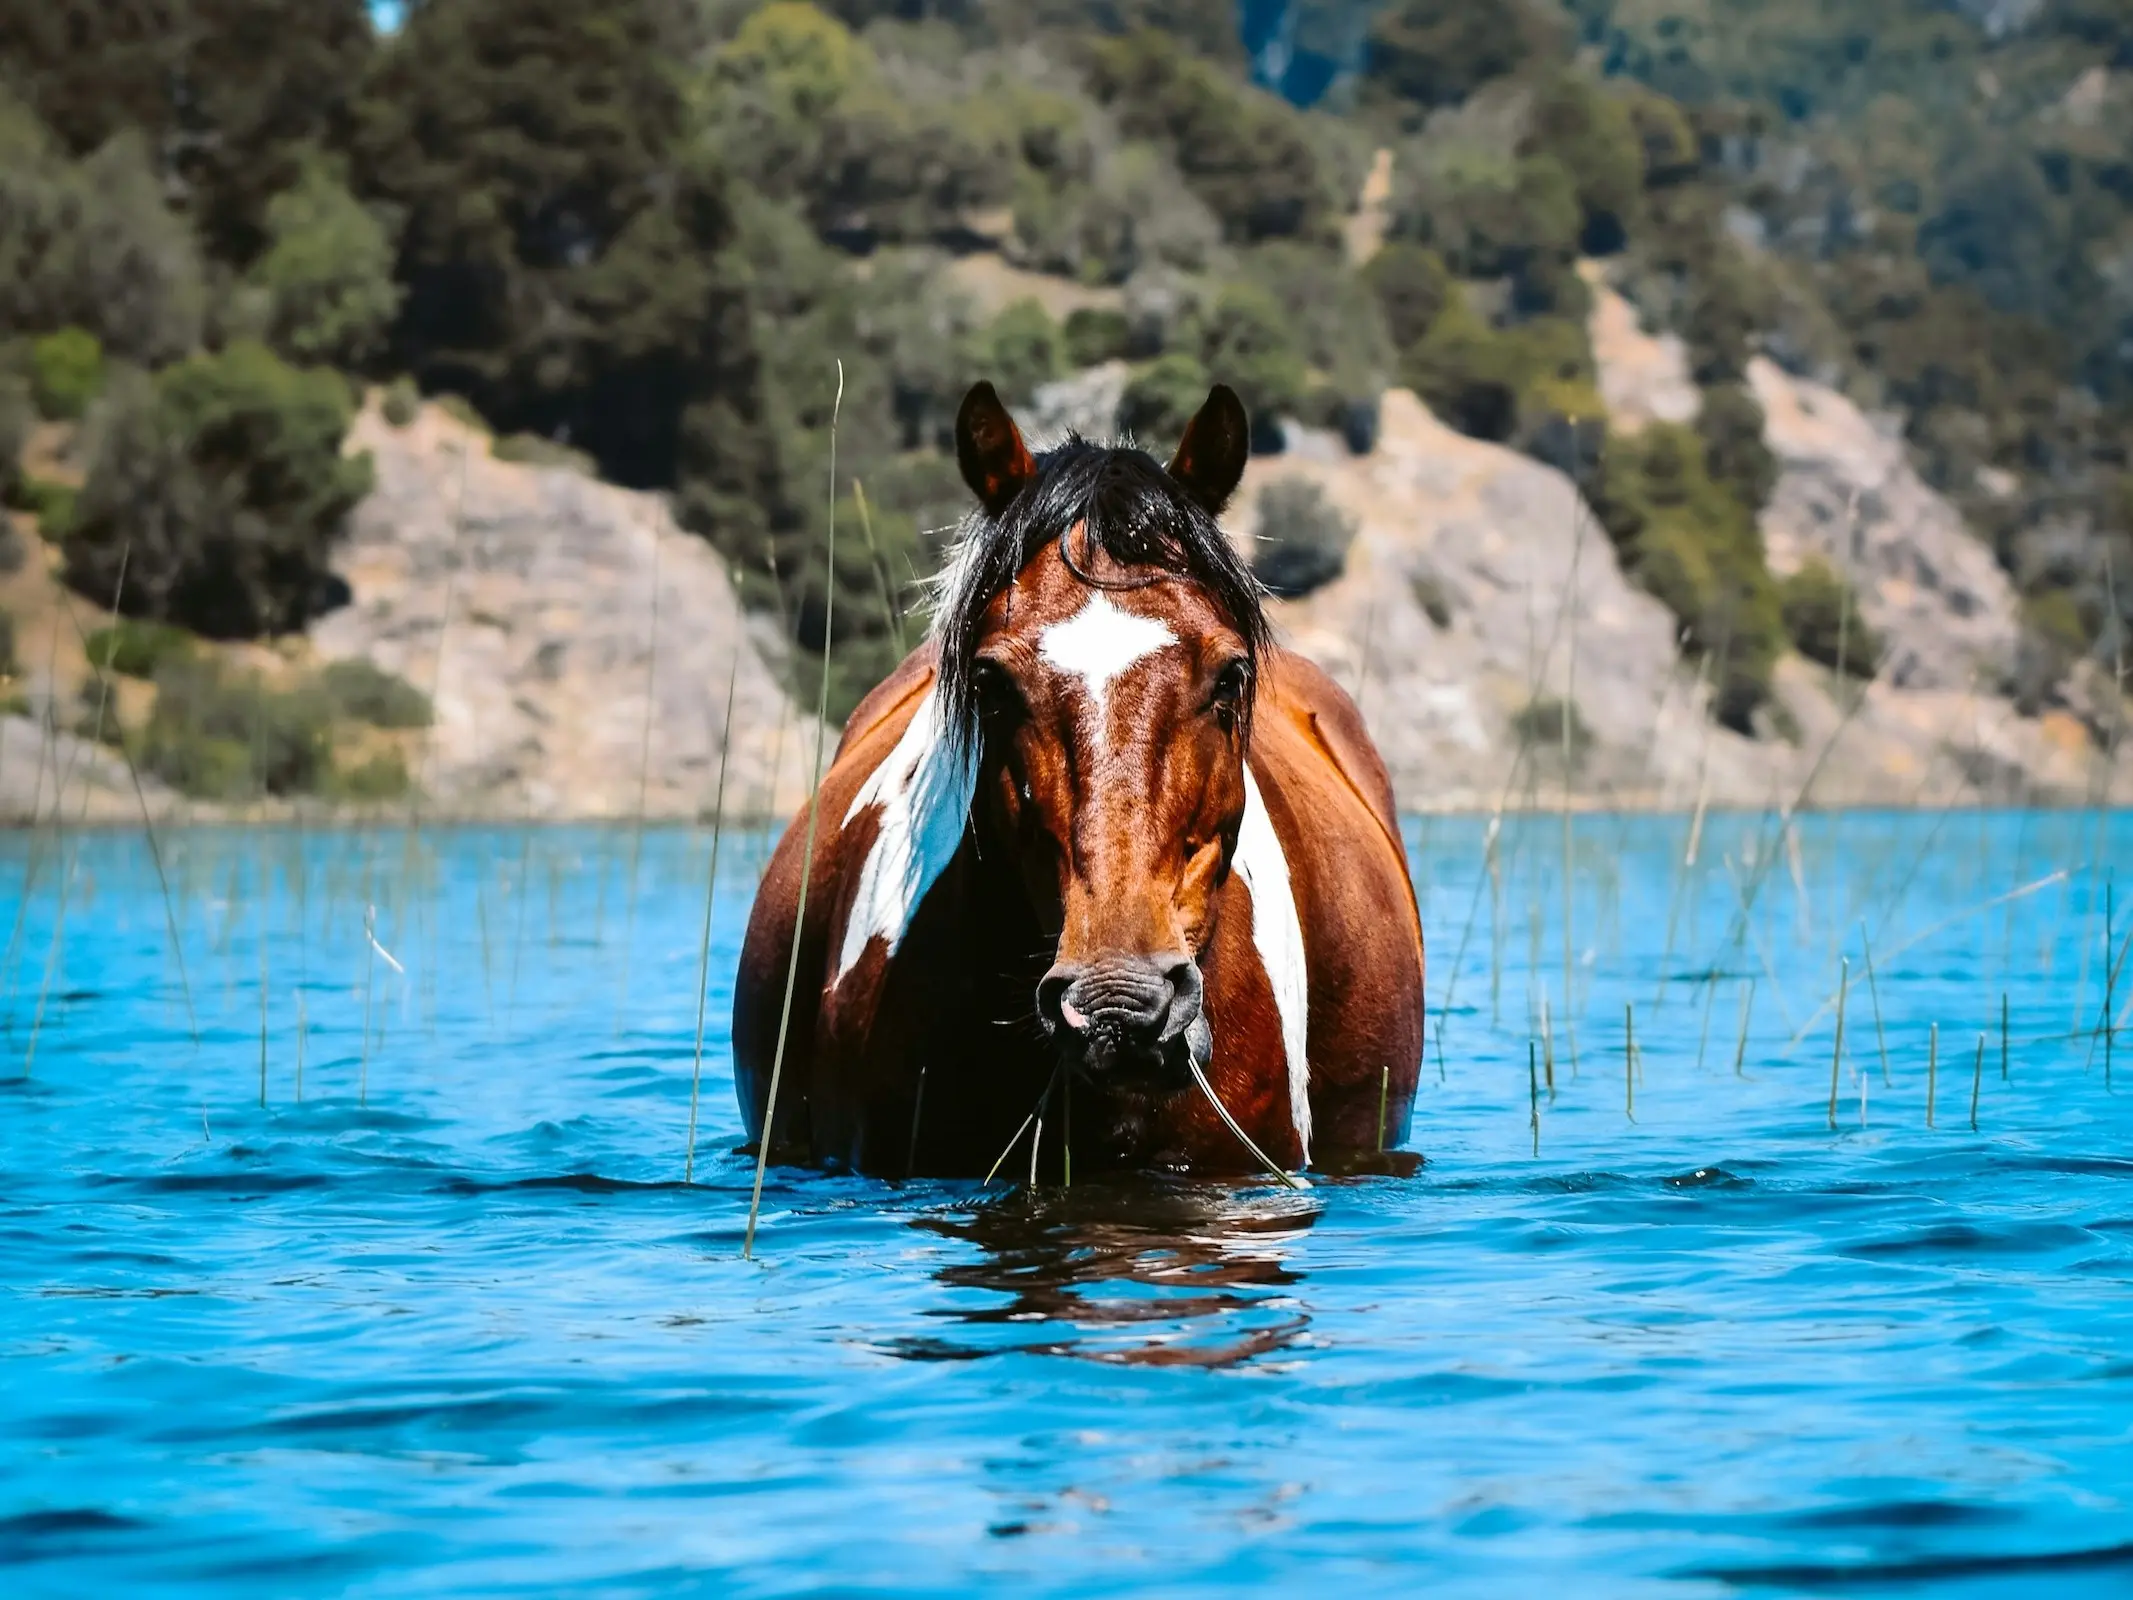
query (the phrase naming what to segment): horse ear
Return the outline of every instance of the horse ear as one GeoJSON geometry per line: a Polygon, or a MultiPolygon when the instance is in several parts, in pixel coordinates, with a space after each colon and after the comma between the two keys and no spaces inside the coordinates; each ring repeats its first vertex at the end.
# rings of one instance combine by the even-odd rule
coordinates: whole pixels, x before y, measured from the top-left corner
{"type": "Polygon", "coordinates": [[[1220,516],[1241,479],[1249,454],[1249,421],[1244,407],[1233,389],[1217,383],[1187,428],[1167,471],[1212,515],[1220,516]]]}
{"type": "Polygon", "coordinates": [[[988,513],[996,516],[1005,510],[1024,486],[1036,477],[1036,463],[1026,447],[1015,423],[991,384],[980,380],[968,392],[958,412],[955,429],[958,462],[962,476],[988,513]]]}

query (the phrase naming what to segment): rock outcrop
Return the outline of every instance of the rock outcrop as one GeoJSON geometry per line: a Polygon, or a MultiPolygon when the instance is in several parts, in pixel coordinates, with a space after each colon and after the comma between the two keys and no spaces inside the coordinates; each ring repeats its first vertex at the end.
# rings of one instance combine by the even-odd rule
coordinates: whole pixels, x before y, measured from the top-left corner
{"type": "Polygon", "coordinates": [[[350,446],[372,453],[378,486],[358,510],[334,562],[353,599],[315,624],[311,640],[322,658],[365,656],[433,694],[436,720],[417,768],[430,811],[529,817],[701,816],[715,805],[729,673],[735,686],[726,801],[729,813],[785,813],[804,800],[815,743],[814,718],[796,711],[773,665],[781,658],[774,630],[742,611],[722,562],[703,540],[677,527],[662,499],[593,481],[567,468],[516,465],[492,459],[486,437],[429,406],[405,429],[388,426],[373,405],[356,423],[350,446]]]}
{"type": "Polygon", "coordinates": [[[1826,386],[1790,375],[1760,356],[1749,363],[1748,382],[1765,415],[1765,440],[1782,469],[1761,523],[1771,567],[1785,574],[1815,555],[1849,578],[1857,593],[1861,613],[1888,647],[1881,674],[1894,687],[1945,690],[1996,686],[2012,662],[2018,639],[2017,596],[1989,549],[1969,533],[1956,509],[1924,483],[1910,464],[1900,439],[1880,430],[1848,398],[1826,386]]]}

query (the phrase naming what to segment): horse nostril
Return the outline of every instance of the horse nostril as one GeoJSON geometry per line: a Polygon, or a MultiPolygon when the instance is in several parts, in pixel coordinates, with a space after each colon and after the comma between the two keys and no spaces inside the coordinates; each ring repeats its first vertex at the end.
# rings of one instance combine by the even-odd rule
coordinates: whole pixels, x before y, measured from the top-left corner
{"type": "Polygon", "coordinates": [[[1080,976],[1079,969],[1055,965],[1039,983],[1037,990],[1038,1014],[1048,1031],[1057,1032],[1063,1028],[1074,1033],[1084,1032],[1088,1026],[1088,1018],[1067,1000],[1067,992],[1080,976]]]}
{"type": "Polygon", "coordinates": [[[1171,992],[1164,1018],[1162,1035],[1166,1040],[1187,1028],[1200,1014],[1204,993],[1202,976],[1196,963],[1189,957],[1181,957],[1167,967],[1163,974],[1171,992]]]}

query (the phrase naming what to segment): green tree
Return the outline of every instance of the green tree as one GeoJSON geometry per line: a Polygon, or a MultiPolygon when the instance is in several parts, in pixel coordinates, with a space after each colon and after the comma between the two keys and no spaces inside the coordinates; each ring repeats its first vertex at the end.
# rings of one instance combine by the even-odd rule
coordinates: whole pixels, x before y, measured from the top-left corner
{"type": "Polygon", "coordinates": [[[94,335],[78,327],[67,327],[36,340],[31,347],[30,358],[32,391],[40,414],[50,420],[79,421],[101,388],[104,380],[103,348],[94,335]]]}
{"type": "Polygon", "coordinates": [[[335,593],[327,558],[349,512],[371,487],[370,459],[342,454],[355,403],[344,380],[328,370],[290,368],[260,344],[238,344],[217,355],[192,357],[150,378],[133,371],[118,371],[91,418],[88,474],[66,550],[68,582],[85,596],[134,616],[173,622],[210,637],[252,637],[301,628],[335,593]]]}
{"type": "Polygon", "coordinates": [[[1090,50],[1090,86],[1130,137],[1151,140],[1164,148],[1188,187],[1210,208],[1231,242],[1249,243],[1272,238],[1327,237],[1341,208],[1297,111],[1271,96],[1237,83],[1215,67],[1195,59],[1165,35],[1145,32],[1096,43],[1090,50]]]}
{"type": "Polygon", "coordinates": [[[1752,732],[1751,714],[1768,698],[1771,672],[1786,640],[1779,590],[1767,566],[1759,531],[1744,505],[1709,475],[1700,438],[1688,427],[1655,423],[1634,437],[1610,442],[1593,491],[1594,505],[1630,576],[1666,605],[1680,623],[1685,648],[1710,662],[1714,713],[1726,726],[1752,732]]]}
{"type": "Polygon", "coordinates": [[[250,282],[270,298],[274,345],[295,360],[359,368],[380,351],[402,297],[392,276],[393,243],[385,228],[322,163],[308,165],[295,187],[274,199],[267,208],[266,226],[271,242],[249,271],[250,282]]]}
{"type": "Polygon", "coordinates": [[[121,133],[80,163],[69,160],[24,106],[0,89],[0,332],[45,333],[72,325],[89,331],[116,357],[143,362],[167,361],[192,349],[199,337],[204,299],[202,270],[189,228],[169,210],[138,135],[121,133]]]}
{"type": "Polygon", "coordinates": [[[1393,0],[1378,16],[1370,30],[1364,76],[1366,91],[1376,98],[1407,103],[1423,109],[1459,103],[1485,83],[1517,71],[1535,59],[1546,57],[1563,48],[1563,31],[1556,15],[1526,0],[1393,0]]]}
{"type": "Polygon", "coordinates": [[[125,129],[138,129],[156,155],[156,178],[178,187],[213,256],[241,267],[265,243],[264,214],[271,197],[294,182],[306,151],[343,134],[350,101],[374,42],[366,0],[0,0],[0,72],[76,154],[86,154],[125,129]]]}
{"type": "Polygon", "coordinates": [[[405,214],[397,275],[406,294],[396,330],[396,357],[429,391],[464,393],[501,431],[541,433],[590,452],[608,475],[637,486],[673,481],[683,412],[703,394],[748,391],[756,359],[748,316],[721,258],[734,237],[727,184],[701,151],[686,144],[690,115],[680,71],[693,43],[692,14],[677,0],[430,0],[416,9],[383,57],[363,103],[356,166],[358,191],[405,214]]]}

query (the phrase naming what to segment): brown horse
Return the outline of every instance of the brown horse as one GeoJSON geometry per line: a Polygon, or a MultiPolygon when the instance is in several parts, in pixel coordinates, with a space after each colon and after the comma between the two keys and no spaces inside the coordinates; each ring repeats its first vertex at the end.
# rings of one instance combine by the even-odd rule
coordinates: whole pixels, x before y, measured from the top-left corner
{"type": "Polygon", "coordinates": [[[977,385],[957,417],[958,462],[979,502],[938,584],[934,633],[856,708],[815,800],[786,831],[761,884],[740,962],[733,1023],[737,1091],[751,1139],[762,1139],[773,1075],[780,1080],[770,1149],[788,1157],[879,1174],[985,1174],[1022,1143],[1008,1170],[1035,1177],[1134,1165],[1233,1173],[1260,1168],[1245,1139],[1290,1169],[1389,1147],[1405,1137],[1423,1046],[1423,939],[1387,774],[1350,699],[1314,665],[1270,643],[1257,584],[1216,524],[1248,456],[1247,415],[1231,390],[1215,387],[1166,468],[1140,450],[1069,441],[1034,457],[989,385],[977,385]]]}

